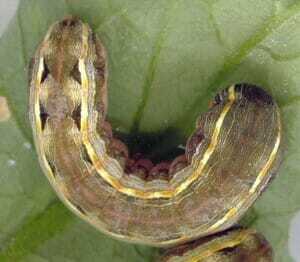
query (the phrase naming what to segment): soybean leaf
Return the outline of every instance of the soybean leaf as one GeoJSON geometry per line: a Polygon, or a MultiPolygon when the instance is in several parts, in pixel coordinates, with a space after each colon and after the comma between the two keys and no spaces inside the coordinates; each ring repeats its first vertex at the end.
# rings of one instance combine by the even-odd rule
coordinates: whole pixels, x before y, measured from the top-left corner
{"type": "Polygon", "coordinates": [[[27,89],[27,64],[51,23],[69,14],[76,15],[90,24],[106,46],[109,58],[109,118],[115,130],[126,136],[134,136],[151,144],[148,154],[170,154],[178,145],[183,144],[193,128],[197,115],[205,111],[210,100],[216,92],[231,83],[248,82],[265,87],[278,102],[283,114],[286,148],[285,159],[277,177],[246,217],[244,224],[254,227],[264,234],[274,247],[276,261],[291,261],[288,250],[288,236],[291,219],[300,208],[299,160],[300,90],[297,85],[300,81],[300,2],[295,0],[267,0],[263,1],[249,0],[192,0],[186,1],[174,0],[72,0],[58,1],[36,0],[22,0],[15,16],[0,41],[0,132],[0,171],[0,261],[153,261],[158,253],[155,249],[122,243],[103,235],[71,214],[56,198],[38,166],[27,117],[28,94],[27,89]]]}

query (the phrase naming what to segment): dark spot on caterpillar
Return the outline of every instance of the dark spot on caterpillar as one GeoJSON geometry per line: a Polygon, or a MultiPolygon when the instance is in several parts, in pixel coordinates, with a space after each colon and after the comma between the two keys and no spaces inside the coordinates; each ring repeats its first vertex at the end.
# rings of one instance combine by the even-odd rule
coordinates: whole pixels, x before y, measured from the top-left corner
{"type": "Polygon", "coordinates": [[[68,16],[70,17],[66,17],[63,21],[62,19],[61,25],[65,27],[69,26],[72,27],[73,27],[78,24],[79,21],[78,20],[76,17],[68,16]]]}
{"type": "Polygon", "coordinates": [[[249,101],[257,104],[258,105],[262,105],[266,104],[271,105],[274,103],[272,97],[265,91],[257,86],[254,85],[241,83],[242,84],[239,84],[235,85],[235,91],[241,93],[243,97],[244,97],[249,101]]]}
{"type": "Polygon", "coordinates": [[[69,26],[74,27],[77,23],[78,21],[76,19],[72,19],[71,21],[70,19],[69,26]]]}
{"type": "Polygon", "coordinates": [[[67,26],[69,22],[68,23],[68,19],[64,19],[61,23],[63,26],[67,26]]]}
{"type": "Polygon", "coordinates": [[[81,206],[77,204],[73,201],[71,200],[73,199],[68,198],[68,200],[81,214],[86,215],[87,215],[87,213],[81,206]]]}
{"type": "Polygon", "coordinates": [[[191,161],[192,156],[195,154],[197,146],[199,145],[204,138],[204,135],[202,131],[203,130],[197,129],[194,133],[188,140],[186,146],[186,154],[188,161],[191,161]]]}
{"type": "Polygon", "coordinates": [[[226,103],[228,100],[228,91],[230,87],[228,87],[218,92],[217,95],[215,95],[214,99],[210,102],[209,107],[211,108],[216,105],[218,105],[222,103],[226,103]]]}
{"type": "Polygon", "coordinates": [[[50,72],[45,60],[45,58],[44,58],[43,62],[44,66],[43,64],[44,69],[41,77],[41,83],[40,81],[41,85],[45,80],[49,74],[49,72],[50,72]]]}
{"type": "Polygon", "coordinates": [[[214,99],[213,105],[214,103],[214,105],[219,104],[222,102],[222,96],[221,98],[220,94],[217,94],[214,99]]]}
{"type": "Polygon", "coordinates": [[[219,252],[221,252],[225,254],[229,254],[235,252],[236,251],[238,247],[236,246],[234,247],[227,247],[218,251],[219,252]]]}
{"type": "Polygon", "coordinates": [[[41,126],[42,130],[44,130],[46,122],[49,116],[49,115],[46,111],[46,110],[42,104],[41,103],[39,104],[40,110],[40,116],[41,126]]]}
{"type": "Polygon", "coordinates": [[[56,176],[56,168],[53,162],[54,161],[52,161],[48,159],[47,158],[47,162],[51,170],[54,177],[56,176]]]}
{"type": "Polygon", "coordinates": [[[81,105],[78,106],[74,109],[72,113],[72,117],[75,122],[76,125],[79,130],[81,129],[81,105]]]}
{"type": "Polygon", "coordinates": [[[92,165],[93,165],[93,163],[89,155],[85,146],[83,146],[81,152],[82,152],[82,156],[83,160],[87,162],[92,165]]]}
{"type": "Polygon", "coordinates": [[[78,60],[77,62],[74,66],[71,72],[70,71],[70,75],[74,78],[73,79],[79,83],[81,86],[81,75],[79,69],[78,60]]]}

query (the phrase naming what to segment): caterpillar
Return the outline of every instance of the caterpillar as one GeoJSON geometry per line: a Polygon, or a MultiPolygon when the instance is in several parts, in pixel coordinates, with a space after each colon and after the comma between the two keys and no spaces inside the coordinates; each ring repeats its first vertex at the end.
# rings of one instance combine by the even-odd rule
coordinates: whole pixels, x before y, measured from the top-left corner
{"type": "MultiPolygon", "coordinates": [[[[282,126],[279,108],[273,98],[262,88],[249,84],[235,84],[219,92],[212,102],[208,111],[198,117],[195,129],[187,141],[185,152],[168,164],[164,163],[153,164],[150,160],[142,157],[134,159],[123,142],[115,136],[106,118],[108,105],[107,94],[107,79],[108,75],[106,51],[102,43],[88,25],[77,18],[67,17],[51,26],[37,49],[30,65],[29,76],[30,81],[29,116],[36,148],[40,164],[44,173],[59,197],[74,213],[102,232],[121,240],[160,247],[169,247],[187,243],[196,239],[208,237],[212,247],[204,250],[214,250],[214,254],[227,247],[239,246],[251,237],[261,240],[260,236],[252,231],[238,229],[227,232],[241,218],[265,188],[279,166],[282,154],[282,126]],[[209,236],[227,231],[218,246],[209,236]],[[231,239],[240,234],[246,237],[236,237],[236,242],[231,239]]],[[[171,251],[164,258],[170,257],[171,251]]]]}

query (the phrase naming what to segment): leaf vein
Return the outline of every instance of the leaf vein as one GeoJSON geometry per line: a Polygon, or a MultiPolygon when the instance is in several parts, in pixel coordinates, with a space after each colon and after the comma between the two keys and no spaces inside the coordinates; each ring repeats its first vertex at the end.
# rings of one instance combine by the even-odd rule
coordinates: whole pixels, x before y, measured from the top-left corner
{"type": "MultiPolygon", "coordinates": [[[[300,10],[300,3],[296,3],[291,6],[280,13],[272,16],[267,20],[257,32],[252,35],[244,42],[240,46],[237,51],[228,56],[223,65],[216,73],[207,84],[207,88],[203,88],[203,90],[209,90],[214,93],[218,87],[228,78],[229,74],[233,73],[241,63],[251,52],[277,29],[281,26],[287,21],[295,15],[299,14],[300,10]]],[[[187,112],[178,122],[179,123],[186,122],[186,130],[184,130],[184,134],[186,135],[191,133],[192,124],[199,113],[198,109],[199,105],[199,101],[203,99],[207,99],[212,93],[207,93],[202,96],[203,92],[199,92],[195,97],[194,101],[187,112]]]]}
{"type": "Polygon", "coordinates": [[[166,10],[165,15],[166,18],[161,29],[158,34],[156,40],[154,44],[153,51],[151,58],[149,62],[147,71],[142,89],[142,97],[141,101],[138,106],[138,108],[133,119],[133,124],[130,133],[138,132],[140,128],[141,121],[150,95],[150,91],[154,81],[157,68],[158,62],[160,55],[167,33],[169,25],[172,15],[174,15],[174,10],[177,5],[177,1],[172,7],[166,10]]]}

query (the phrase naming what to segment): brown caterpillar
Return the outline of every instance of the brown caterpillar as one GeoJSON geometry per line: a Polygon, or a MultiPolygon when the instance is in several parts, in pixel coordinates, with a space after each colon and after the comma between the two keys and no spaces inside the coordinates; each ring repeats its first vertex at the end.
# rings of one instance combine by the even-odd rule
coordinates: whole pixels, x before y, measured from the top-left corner
{"type": "Polygon", "coordinates": [[[132,159],[124,143],[114,137],[109,124],[106,120],[107,104],[107,62],[104,47],[88,25],[73,17],[69,17],[52,25],[35,53],[30,70],[30,107],[29,112],[36,148],[41,166],[59,197],[72,211],[101,231],[119,239],[132,242],[164,247],[182,243],[223,231],[235,224],[259,196],[278,167],[281,157],[282,132],[279,108],[272,97],[259,87],[246,84],[233,85],[219,93],[215,98],[208,112],[198,118],[195,131],[188,140],[185,155],[179,156],[169,166],[162,163],[154,166],[149,159],[132,159]]]}

